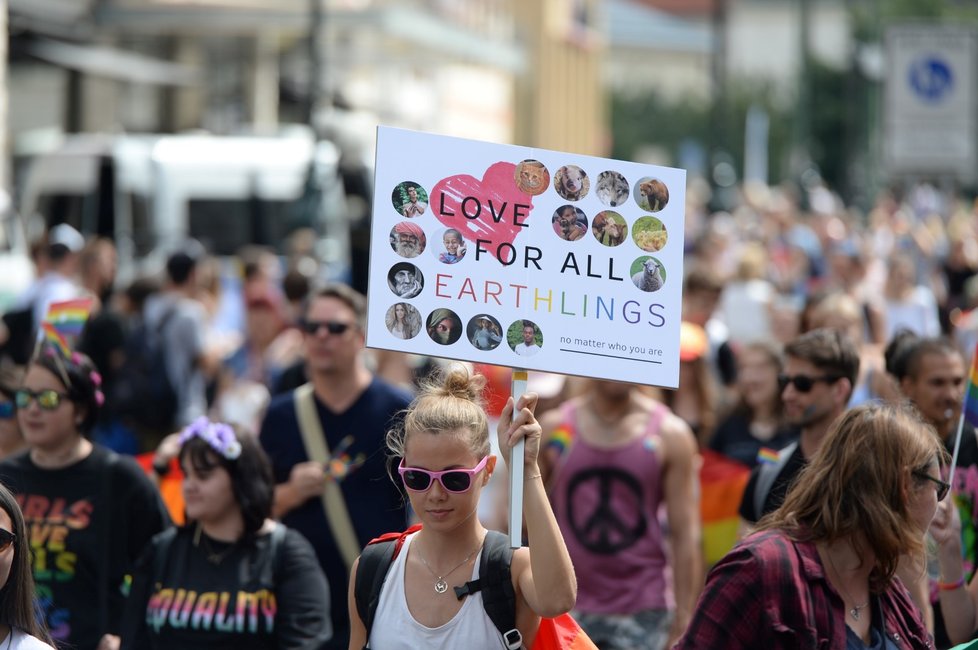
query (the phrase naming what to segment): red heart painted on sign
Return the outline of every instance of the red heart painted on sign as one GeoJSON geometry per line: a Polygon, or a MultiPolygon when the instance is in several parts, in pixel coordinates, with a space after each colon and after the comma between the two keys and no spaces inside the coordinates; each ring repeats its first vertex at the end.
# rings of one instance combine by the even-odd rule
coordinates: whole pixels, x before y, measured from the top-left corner
{"type": "MultiPolygon", "coordinates": [[[[434,207],[436,218],[445,226],[458,229],[468,241],[488,240],[491,244],[481,244],[482,248],[498,259],[500,244],[512,244],[518,234],[528,226],[528,218],[533,206],[531,197],[518,189],[514,179],[516,165],[508,162],[496,162],[487,169],[481,180],[469,175],[457,175],[443,179],[436,184],[429,196],[429,204],[434,207]]],[[[508,258],[512,253],[504,253],[508,258]]]]}

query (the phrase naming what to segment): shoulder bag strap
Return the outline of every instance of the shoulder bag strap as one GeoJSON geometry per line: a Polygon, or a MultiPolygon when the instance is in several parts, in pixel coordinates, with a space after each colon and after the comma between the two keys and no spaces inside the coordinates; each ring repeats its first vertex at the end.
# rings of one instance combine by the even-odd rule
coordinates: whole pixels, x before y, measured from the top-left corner
{"type": "MultiPolygon", "coordinates": [[[[360,553],[360,548],[345,500],[337,481],[327,476],[325,488],[321,496],[324,509],[333,537],[339,549],[348,571],[360,553]]],[[[294,390],[294,403],[300,430],[307,455],[310,459],[327,465],[331,457],[325,434],[320,420],[316,411],[312,383],[307,383],[294,390]]]]}
{"type": "Polygon", "coordinates": [[[779,452],[778,461],[774,463],[762,464],[759,470],[758,478],[755,484],[754,501],[755,513],[759,520],[762,515],[764,505],[771,490],[777,478],[797,448],[799,443],[796,442],[789,445],[779,452]]]}

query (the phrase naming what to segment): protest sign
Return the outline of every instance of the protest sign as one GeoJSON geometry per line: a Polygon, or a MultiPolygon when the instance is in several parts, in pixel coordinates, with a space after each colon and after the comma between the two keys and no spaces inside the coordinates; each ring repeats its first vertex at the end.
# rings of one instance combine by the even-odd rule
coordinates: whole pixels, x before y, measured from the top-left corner
{"type": "Polygon", "coordinates": [[[487,143],[383,127],[378,132],[370,256],[367,346],[505,366],[672,387],[678,386],[684,235],[685,174],[683,170],[531,148],[487,143]]]}

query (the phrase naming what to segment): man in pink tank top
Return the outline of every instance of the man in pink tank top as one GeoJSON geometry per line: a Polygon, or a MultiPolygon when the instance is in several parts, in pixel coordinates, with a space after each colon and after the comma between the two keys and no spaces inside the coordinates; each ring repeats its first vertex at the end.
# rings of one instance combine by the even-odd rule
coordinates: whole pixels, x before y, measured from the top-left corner
{"type": "Polygon", "coordinates": [[[696,441],[688,426],[671,411],[630,384],[592,380],[582,396],[568,401],[542,417],[545,451],[538,459],[578,578],[578,599],[574,614],[594,642],[605,650],[659,650],[672,644],[687,626],[701,583],[700,531],[695,467],[696,441]]]}

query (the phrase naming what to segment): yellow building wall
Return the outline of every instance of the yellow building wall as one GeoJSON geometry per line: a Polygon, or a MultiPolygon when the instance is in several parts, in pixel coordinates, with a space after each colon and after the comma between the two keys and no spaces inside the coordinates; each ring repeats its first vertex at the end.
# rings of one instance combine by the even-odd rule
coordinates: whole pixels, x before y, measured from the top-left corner
{"type": "Polygon", "coordinates": [[[605,155],[607,151],[606,102],[600,73],[605,44],[599,29],[599,3],[594,0],[511,0],[518,24],[526,31],[527,70],[516,82],[515,144],[592,155],[605,155]],[[574,15],[585,6],[586,24],[582,24],[574,15]]]}

